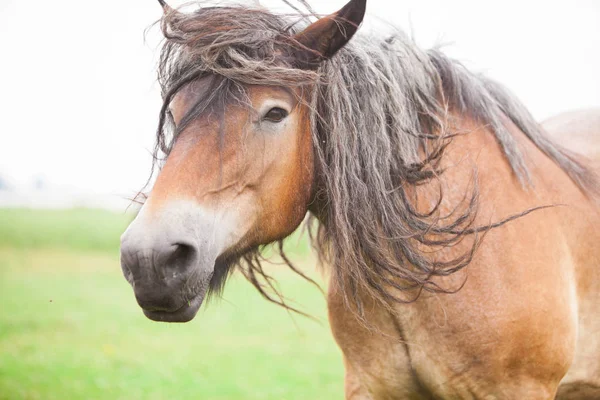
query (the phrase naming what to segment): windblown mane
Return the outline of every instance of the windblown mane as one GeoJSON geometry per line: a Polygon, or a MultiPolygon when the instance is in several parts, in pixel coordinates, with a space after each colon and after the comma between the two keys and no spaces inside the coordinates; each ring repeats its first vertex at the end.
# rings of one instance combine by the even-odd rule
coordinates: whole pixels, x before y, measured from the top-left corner
{"type": "MultiPolygon", "coordinates": [[[[445,291],[433,283],[432,277],[451,274],[469,264],[484,232],[530,211],[484,227],[473,226],[477,205],[477,188],[465,196],[465,207],[448,218],[439,218],[439,203],[426,213],[416,211],[409,192],[412,188],[438,179],[442,172],[438,163],[454,133],[449,131],[449,109],[454,110],[492,128],[515,174],[526,186],[529,182],[529,172],[519,147],[502,120],[507,117],[542,151],[562,168],[584,192],[594,192],[598,189],[596,177],[565,151],[550,141],[522,104],[500,85],[482,76],[474,74],[436,49],[423,52],[402,31],[387,37],[368,36],[360,32],[330,60],[323,63],[317,72],[296,69],[281,50],[290,45],[290,38],[307,20],[301,15],[277,15],[262,8],[236,7],[207,7],[188,14],[171,11],[161,21],[166,40],[161,55],[159,75],[164,100],[157,137],[156,155],[167,154],[176,135],[168,109],[171,99],[187,83],[206,75],[213,75],[214,95],[197,101],[178,130],[217,102],[244,101],[244,85],[253,84],[306,88],[304,99],[310,106],[317,177],[318,231],[312,242],[333,267],[332,276],[343,288],[348,300],[358,303],[358,288],[365,289],[384,304],[406,300],[396,297],[397,290],[416,289],[416,295],[422,290],[445,291]],[[471,249],[451,260],[435,261],[423,250],[453,246],[467,236],[473,239],[471,249]]],[[[234,259],[219,260],[211,284],[211,292],[219,291],[233,266],[238,265],[252,283],[270,300],[281,304],[281,300],[265,290],[265,285],[273,289],[272,280],[262,268],[260,250],[254,249],[234,259]]]]}

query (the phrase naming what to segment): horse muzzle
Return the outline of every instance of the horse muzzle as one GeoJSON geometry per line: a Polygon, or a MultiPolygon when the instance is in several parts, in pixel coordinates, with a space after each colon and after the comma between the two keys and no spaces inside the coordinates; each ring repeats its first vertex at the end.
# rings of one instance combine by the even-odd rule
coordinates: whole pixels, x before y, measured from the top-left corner
{"type": "Polygon", "coordinates": [[[215,218],[209,218],[196,207],[178,205],[161,211],[158,215],[150,213],[143,209],[121,238],[121,265],[124,276],[133,288],[136,300],[146,316],[151,320],[169,322],[187,322],[194,318],[200,307],[208,290],[213,273],[216,260],[221,248],[215,228],[215,218]]]}

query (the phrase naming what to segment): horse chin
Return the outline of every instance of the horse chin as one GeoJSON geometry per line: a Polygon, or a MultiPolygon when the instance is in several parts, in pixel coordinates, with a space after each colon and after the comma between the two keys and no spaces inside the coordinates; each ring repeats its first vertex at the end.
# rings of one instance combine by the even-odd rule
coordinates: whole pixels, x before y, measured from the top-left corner
{"type": "Polygon", "coordinates": [[[191,321],[196,315],[199,310],[204,298],[204,293],[200,293],[187,302],[181,307],[174,311],[155,311],[143,309],[144,315],[151,320],[159,322],[182,323],[191,321]]]}
{"type": "MultiPolygon", "coordinates": [[[[143,301],[143,297],[136,295],[136,298],[145,316],[151,320],[159,322],[182,323],[191,321],[197,314],[208,292],[210,283],[213,274],[212,272],[203,279],[198,282],[188,281],[184,284],[184,289],[176,292],[165,293],[157,298],[162,301],[147,301],[143,301]]],[[[155,286],[149,290],[154,293],[160,292],[155,286]]],[[[134,292],[137,288],[134,283],[134,292]]]]}

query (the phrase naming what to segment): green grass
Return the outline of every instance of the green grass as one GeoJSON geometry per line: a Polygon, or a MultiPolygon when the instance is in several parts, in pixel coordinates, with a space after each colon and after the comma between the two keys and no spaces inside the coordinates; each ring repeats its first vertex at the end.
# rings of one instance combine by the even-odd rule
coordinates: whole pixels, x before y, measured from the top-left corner
{"type": "Polygon", "coordinates": [[[88,210],[53,211],[0,210],[0,399],[342,399],[343,377],[341,356],[333,341],[326,321],[325,300],[317,290],[285,270],[275,272],[286,295],[298,303],[300,307],[320,319],[321,323],[290,314],[264,301],[247,282],[237,275],[228,283],[223,299],[203,308],[195,320],[187,324],[162,324],[147,320],[135,302],[132,291],[121,275],[118,256],[118,237],[128,222],[128,216],[88,210]]]}

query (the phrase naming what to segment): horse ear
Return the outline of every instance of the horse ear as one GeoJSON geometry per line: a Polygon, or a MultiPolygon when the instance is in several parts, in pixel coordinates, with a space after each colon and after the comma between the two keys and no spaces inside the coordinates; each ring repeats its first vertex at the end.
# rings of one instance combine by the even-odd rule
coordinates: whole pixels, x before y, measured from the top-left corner
{"type": "Polygon", "coordinates": [[[168,14],[168,13],[173,11],[173,9],[165,2],[167,1],[162,0],[158,0],[159,3],[163,9],[164,13],[164,14],[168,14]]]}
{"type": "Polygon", "coordinates": [[[366,8],[366,0],[351,0],[344,7],[337,12],[322,18],[308,26],[305,30],[293,36],[296,50],[294,54],[298,61],[300,68],[307,69],[316,69],[322,61],[330,58],[349,41],[356,32],[364,17],[366,8]]]}

